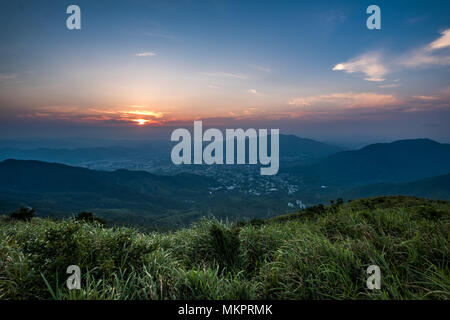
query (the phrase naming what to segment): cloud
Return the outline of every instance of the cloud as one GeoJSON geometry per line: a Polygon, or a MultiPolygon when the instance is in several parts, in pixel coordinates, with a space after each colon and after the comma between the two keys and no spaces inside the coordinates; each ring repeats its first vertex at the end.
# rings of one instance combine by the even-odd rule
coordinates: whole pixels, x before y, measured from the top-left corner
{"type": "Polygon", "coordinates": [[[317,110],[336,109],[349,109],[375,107],[386,107],[400,104],[401,102],[398,98],[391,94],[382,94],[370,92],[356,93],[349,92],[345,93],[336,93],[312,96],[291,98],[288,102],[288,105],[299,107],[306,107],[309,109],[317,110]]]}
{"type": "Polygon", "coordinates": [[[0,73],[0,81],[7,80],[11,80],[17,78],[18,74],[14,73],[0,73]]]}
{"type": "Polygon", "coordinates": [[[165,39],[172,40],[176,39],[176,37],[172,35],[167,33],[153,32],[145,32],[144,34],[145,36],[161,38],[165,39]]]}
{"type": "Polygon", "coordinates": [[[251,67],[261,72],[270,73],[272,72],[271,68],[262,66],[255,65],[251,65],[251,67]]]}
{"type": "Polygon", "coordinates": [[[431,65],[450,65],[450,55],[434,55],[425,49],[421,49],[415,51],[400,59],[399,64],[405,67],[425,67],[431,65]]]}
{"type": "Polygon", "coordinates": [[[332,70],[335,71],[343,71],[347,73],[361,73],[365,74],[365,80],[370,81],[378,81],[376,82],[384,81],[384,77],[388,72],[387,68],[383,64],[379,54],[366,54],[355,58],[346,62],[340,63],[335,65],[332,70]]]}
{"type": "Polygon", "coordinates": [[[365,80],[370,81],[384,81],[387,74],[394,70],[399,70],[404,68],[425,67],[432,65],[450,65],[450,54],[448,50],[442,50],[450,47],[450,29],[445,29],[439,38],[422,47],[409,51],[397,57],[392,58],[388,61],[378,53],[370,53],[359,56],[346,62],[336,64],[332,69],[334,71],[343,71],[347,73],[361,73],[365,75],[365,80]]]}
{"type": "Polygon", "coordinates": [[[441,33],[441,37],[431,43],[427,46],[427,50],[430,51],[432,51],[448,47],[450,47],[450,29],[446,29],[441,33]]]}
{"type": "Polygon", "coordinates": [[[380,85],[377,87],[381,88],[391,88],[398,87],[401,85],[398,83],[392,83],[394,84],[390,84],[380,85]]]}
{"type": "Polygon", "coordinates": [[[143,53],[139,53],[135,54],[135,56],[140,57],[145,57],[156,56],[156,53],[152,52],[141,52],[143,53]]]}
{"type": "Polygon", "coordinates": [[[200,72],[200,74],[205,76],[212,77],[230,78],[234,79],[238,79],[243,80],[248,79],[248,76],[243,74],[237,73],[218,72],[200,72]]]}
{"type": "Polygon", "coordinates": [[[413,96],[414,99],[417,99],[427,101],[435,101],[440,99],[439,97],[433,96],[429,96],[422,95],[418,96],[413,96]]]}
{"type": "Polygon", "coordinates": [[[413,96],[408,100],[406,104],[408,107],[403,109],[408,112],[418,112],[436,110],[450,110],[450,87],[440,91],[432,95],[417,95],[413,96]]]}
{"type": "Polygon", "coordinates": [[[89,108],[77,106],[69,106],[60,105],[56,106],[44,106],[32,108],[34,110],[24,115],[29,118],[42,118],[71,121],[76,122],[86,122],[90,123],[101,122],[107,123],[105,122],[124,123],[137,122],[143,124],[158,124],[163,123],[166,119],[164,113],[152,110],[150,110],[143,106],[130,106],[134,109],[128,109],[122,110],[115,108],[89,108]]]}
{"type": "Polygon", "coordinates": [[[416,49],[404,55],[400,58],[398,62],[401,66],[410,67],[424,67],[428,65],[450,65],[450,55],[448,51],[442,51],[442,49],[450,47],[450,29],[447,29],[442,32],[440,37],[434,41],[430,43],[424,47],[416,49]]]}
{"type": "Polygon", "coordinates": [[[163,114],[162,112],[158,112],[146,110],[131,110],[129,111],[121,111],[122,114],[129,115],[135,115],[148,116],[156,118],[160,118],[164,115],[163,114]]]}

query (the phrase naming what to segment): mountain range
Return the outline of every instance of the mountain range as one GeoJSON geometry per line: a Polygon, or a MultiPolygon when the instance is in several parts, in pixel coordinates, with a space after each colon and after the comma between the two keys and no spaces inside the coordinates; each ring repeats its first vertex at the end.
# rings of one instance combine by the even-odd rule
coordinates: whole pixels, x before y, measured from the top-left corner
{"type": "MultiPolygon", "coordinates": [[[[57,216],[84,211],[91,211],[109,220],[128,223],[166,225],[185,225],[205,215],[213,215],[220,218],[246,218],[267,217],[282,213],[301,209],[304,204],[312,205],[339,198],[352,199],[384,195],[410,195],[450,201],[450,145],[426,139],[401,140],[385,144],[373,144],[358,150],[342,151],[338,148],[310,140],[285,135],[280,143],[295,157],[304,154],[319,157],[311,162],[306,161],[301,165],[294,165],[298,159],[289,165],[282,166],[279,175],[272,177],[251,176],[245,167],[237,166],[232,170],[207,175],[209,167],[198,166],[198,174],[184,172],[168,175],[155,174],[146,171],[118,170],[93,170],[86,168],[42,161],[9,159],[0,162],[0,212],[7,213],[22,205],[34,207],[41,215],[57,216]],[[232,175],[233,180],[223,179],[232,175]],[[336,153],[329,155],[333,149],[336,153]]],[[[114,150],[119,157],[123,148],[125,153],[138,150],[132,148],[114,147],[96,149],[103,158],[114,150]]],[[[92,148],[82,149],[87,155],[92,148]]],[[[59,149],[55,154],[64,153],[59,149]]],[[[50,155],[44,151],[44,156],[50,155]]]]}
{"type": "MultiPolygon", "coordinates": [[[[84,165],[91,162],[107,161],[108,162],[114,161],[143,162],[155,159],[168,165],[170,164],[170,150],[178,142],[172,142],[168,139],[167,141],[160,140],[150,141],[129,141],[124,145],[119,141],[109,143],[113,144],[116,143],[116,145],[97,147],[69,148],[29,148],[13,147],[13,143],[9,142],[7,147],[0,148],[0,161],[8,159],[33,160],[37,160],[49,162],[55,162],[72,165],[84,165]]],[[[316,141],[311,139],[301,138],[291,135],[280,135],[280,151],[281,161],[299,161],[302,163],[309,163],[313,160],[328,156],[345,149],[340,147],[316,141]]],[[[24,146],[21,144],[15,144],[19,146],[24,146]]]]}
{"type": "Polygon", "coordinates": [[[339,152],[308,166],[298,166],[287,168],[284,172],[300,177],[311,184],[342,186],[350,186],[389,182],[394,183],[405,182],[450,173],[450,144],[443,144],[427,139],[415,139],[413,140],[401,140],[390,143],[383,143],[373,144],[357,150],[339,152]]]}

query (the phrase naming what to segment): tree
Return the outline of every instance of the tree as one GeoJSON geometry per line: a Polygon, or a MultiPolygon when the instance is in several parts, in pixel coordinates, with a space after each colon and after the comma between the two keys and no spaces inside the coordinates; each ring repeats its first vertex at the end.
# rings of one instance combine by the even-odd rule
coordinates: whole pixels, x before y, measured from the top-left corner
{"type": "Polygon", "coordinates": [[[91,222],[97,221],[95,222],[97,222],[104,225],[106,224],[106,220],[96,217],[90,212],[81,212],[77,214],[76,220],[80,221],[91,222]]]}
{"type": "Polygon", "coordinates": [[[12,218],[10,219],[17,220],[28,221],[32,219],[33,218],[35,214],[35,210],[29,207],[21,207],[19,210],[12,212],[10,216],[12,218]]]}

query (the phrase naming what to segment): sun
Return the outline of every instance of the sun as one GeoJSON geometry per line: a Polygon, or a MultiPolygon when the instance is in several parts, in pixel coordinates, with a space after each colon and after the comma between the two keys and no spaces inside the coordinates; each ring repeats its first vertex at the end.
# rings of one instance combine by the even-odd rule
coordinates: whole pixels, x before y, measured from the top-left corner
{"type": "Polygon", "coordinates": [[[149,122],[149,120],[143,119],[133,119],[134,122],[138,122],[136,123],[141,126],[144,125],[149,122]]]}

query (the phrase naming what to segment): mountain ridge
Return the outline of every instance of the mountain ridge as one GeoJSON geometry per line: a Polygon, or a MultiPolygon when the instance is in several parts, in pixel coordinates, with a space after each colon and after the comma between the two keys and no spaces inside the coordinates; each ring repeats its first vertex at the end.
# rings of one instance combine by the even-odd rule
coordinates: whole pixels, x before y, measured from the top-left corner
{"type": "Polygon", "coordinates": [[[407,140],[399,140],[389,143],[379,143],[370,145],[357,150],[339,152],[308,166],[299,166],[288,168],[285,172],[301,177],[312,183],[334,185],[353,185],[370,184],[382,182],[405,182],[450,173],[450,144],[442,144],[429,139],[409,139],[407,140]]]}

